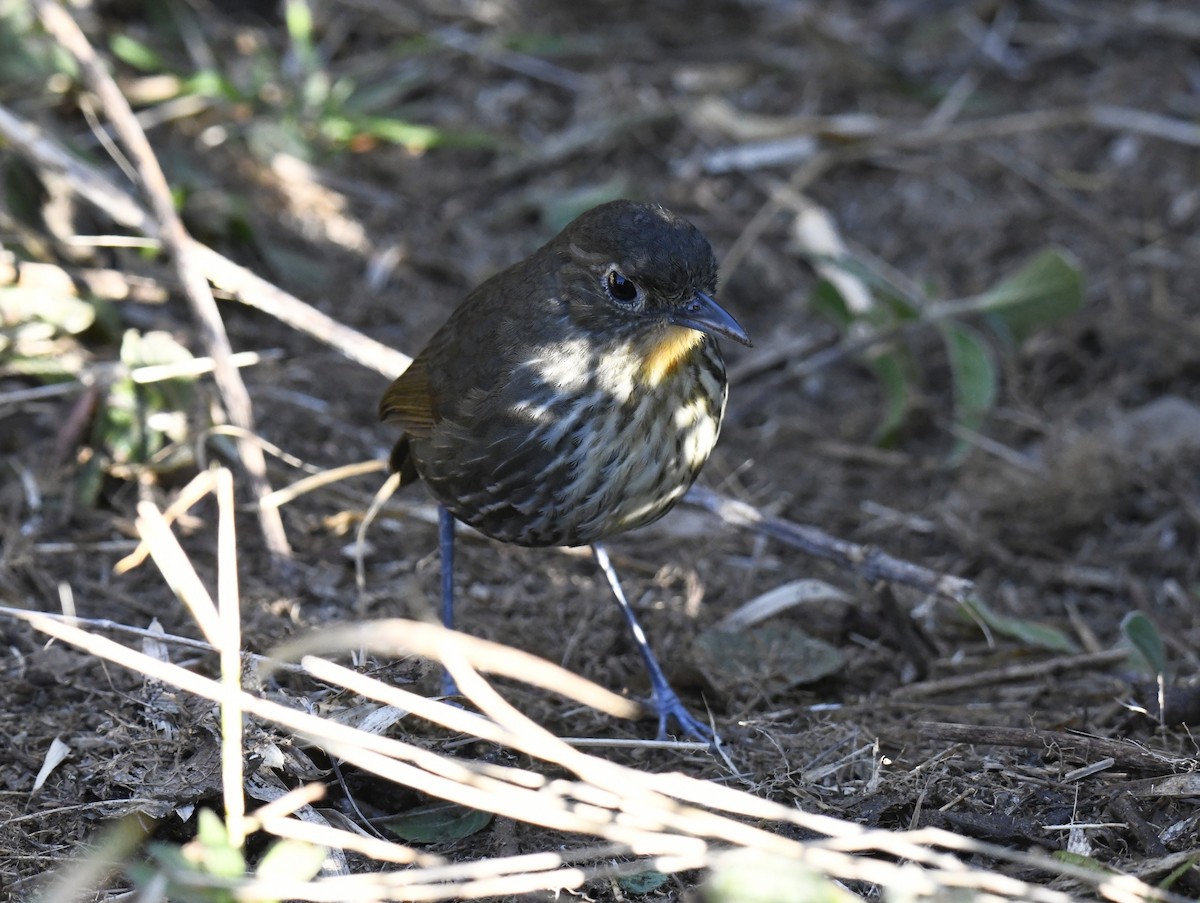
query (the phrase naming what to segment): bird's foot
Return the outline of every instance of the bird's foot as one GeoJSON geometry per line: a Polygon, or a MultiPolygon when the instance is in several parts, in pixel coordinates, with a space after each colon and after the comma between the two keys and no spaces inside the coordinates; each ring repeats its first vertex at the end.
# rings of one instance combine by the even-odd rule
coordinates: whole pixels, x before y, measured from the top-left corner
{"type": "Polygon", "coordinates": [[[720,738],[711,725],[698,719],[690,713],[670,685],[655,688],[652,700],[647,704],[658,716],[659,726],[657,739],[662,740],[670,739],[672,733],[669,729],[673,724],[679,728],[677,733],[714,746],[720,746],[720,738]]]}

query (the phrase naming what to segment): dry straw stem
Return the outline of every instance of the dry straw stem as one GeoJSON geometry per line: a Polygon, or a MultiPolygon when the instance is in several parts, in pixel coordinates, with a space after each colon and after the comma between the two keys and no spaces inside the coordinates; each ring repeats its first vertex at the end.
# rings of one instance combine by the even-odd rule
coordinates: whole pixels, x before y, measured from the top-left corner
{"type": "Polygon", "coordinates": [[[242,710],[238,702],[241,683],[241,655],[240,600],[238,588],[234,489],[232,473],[224,468],[204,472],[192,481],[195,491],[205,494],[210,491],[215,493],[218,506],[217,558],[218,562],[218,600],[215,604],[160,510],[149,502],[139,503],[136,527],[160,571],[171,583],[172,589],[185,604],[219,655],[221,682],[229,694],[221,700],[222,754],[222,778],[227,829],[232,843],[240,847],[245,837],[242,753],[243,741],[242,710]]]}
{"type": "Polygon", "coordinates": [[[222,701],[220,714],[222,737],[222,783],[224,794],[225,820],[230,842],[240,848],[246,835],[243,759],[244,738],[243,729],[243,712],[237,701],[241,687],[241,625],[236,543],[234,486],[232,473],[223,467],[215,471],[215,490],[218,506],[218,540],[217,613],[220,629],[218,644],[221,682],[227,691],[227,699],[222,701]]]}
{"type": "MultiPolygon", "coordinates": [[[[148,518],[154,518],[156,514],[168,528],[166,532],[170,536],[169,526],[196,504],[215,488],[215,479],[212,471],[205,470],[198,473],[177,494],[165,511],[161,511],[152,505],[148,505],[144,513],[148,518]]],[[[148,540],[144,537],[133,551],[115,564],[114,572],[119,575],[127,572],[142,563],[151,552],[148,540]]],[[[168,571],[159,566],[162,572],[174,589],[171,576],[175,571],[168,571]]],[[[155,531],[152,535],[157,539],[164,539],[160,531],[155,531]]],[[[145,537],[145,532],[139,529],[139,535],[145,537]]],[[[204,630],[206,635],[210,635],[210,630],[204,630]]],[[[202,630],[205,624],[201,623],[202,630]]]]}
{"type": "MultiPolygon", "coordinates": [[[[179,362],[130,368],[118,362],[88,366],[78,379],[0,393],[0,406],[23,404],[35,400],[73,394],[90,386],[109,380],[127,377],[137,384],[146,384],[173,379],[193,377],[213,372],[215,365],[212,358],[201,357],[179,362]]],[[[231,365],[241,368],[255,365],[265,360],[279,357],[279,352],[266,351],[262,352],[242,352],[233,354],[230,359],[231,365]]]]}
{"type": "Polygon", "coordinates": [[[282,507],[301,496],[336,482],[358,476],[386,471],[387,463],[381,459],[350,464],[324,470],[307,476],[269,494],[258,501],[260,506],[282,507]]]}
{"type": "MultiPolygon", "coordinates": [[[[605,689],[539,657],[498,643],[449,630],[435,624],[403,619],[389,619],[326,629],[291,641],[275,650],[275,659],[289,660],[317,652],[354,650],[360,648],[392,655],[415,654],[445,662],[463,659],[485,672],[504,675],[544,689],[563,693],[585,704],[617,717],[632,718],[640,713],[641,707],[636,703],[605,689]]],[[[262,676],[268,678],[271,670],[264,669],[262,676]]]]}

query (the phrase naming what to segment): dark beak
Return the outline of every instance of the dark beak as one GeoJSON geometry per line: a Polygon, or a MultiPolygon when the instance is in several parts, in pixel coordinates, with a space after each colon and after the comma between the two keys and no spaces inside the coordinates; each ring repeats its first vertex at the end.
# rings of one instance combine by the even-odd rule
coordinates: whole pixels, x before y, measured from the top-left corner
{"type": "Polygon", "coordinates": [[[706,333],[724,336],[748,346],[752,345],[750,338],[740,324],[712,298],[704,293],[697,291],[694,298],[684,305],[673,310],[669,316],[670,321],[677,325],[687,327],[706,333]]]}

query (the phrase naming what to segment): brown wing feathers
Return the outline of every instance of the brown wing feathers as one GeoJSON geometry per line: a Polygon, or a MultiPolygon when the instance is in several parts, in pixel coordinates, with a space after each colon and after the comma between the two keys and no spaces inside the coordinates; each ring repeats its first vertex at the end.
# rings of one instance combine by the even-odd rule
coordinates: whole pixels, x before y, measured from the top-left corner
{"type": "Polygon", "coordinates": [[[410,453],[409,437],[428,438],[436,421],[425,361],[419,357],[389,386],[380,402],[379,413],[381,421],[397,423],[405,430],[390,454],[389,463],[391,470],[400,473],[404,484],[410,483],[419,477],[410,453]]]}

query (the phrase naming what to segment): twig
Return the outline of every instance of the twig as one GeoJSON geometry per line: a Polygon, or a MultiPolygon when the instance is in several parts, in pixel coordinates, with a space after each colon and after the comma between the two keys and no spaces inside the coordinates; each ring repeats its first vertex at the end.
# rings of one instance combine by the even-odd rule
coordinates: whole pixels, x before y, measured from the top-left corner
{"type": "Polygon", "coordinates": [[[341,323],[204,245],[194,242],[199,262],[215,285],[231,293],[238,300],[332,347],[354,361],[378,372],[391,379],[401,374],[411,362],[411,358],[341,323]]]}
{"type": "Polygon", "coordinates": [[[709,511],[728,523],[762,534],[799,549],[812,556],[832,561],[872,582],[882,580],[909,586],[962,603],[972,594],[974,585],[971,581],[945,574],[896,558],[874,548],[839,539],[817,528],[766,515],[747,503],[724,496],[701,486],[692,486],[684,500],[709,511]]]}
{"type": "MultiPolygon", "coordinates": [[[[214,365],[213,358],[199,357],[169,364],[151,365],[131,368],[120,362],[102,363],[86,368],[79,378],[67,382],[57,383],[0,393],[0,407],[46,398],[72,394],[104,381],[125,378],[139,384],[147,384],[166,380],[192,377],[212,372],[214,365]]],[[[231,363],[238,368],[253,366],[265,360],[272,360],[282,356],[279,350],[269,349],[263,352],[238,352],[231,356],[231,363]]]]}
{"type": "MultiPolygon", "coordinates": [[[[89,88],[95,93],[121,141],[131,157],[158,224],[158,234],[170,254],[188,301],[201,328],[205,347],[215,363],[214,377],[232,423],[249,432],[254,430],[251,398],[236,368],[231,364],[232,349],[214,298],[192,242],[175,209],[172,192],[154,152],[125,97],[75,20],[53,0],[34,0],[37,13],[47,31],[76,58],[89,88]]],[[[259,507],[259,522],[269,551],[277,561],[290,557],[290,549],[279,509],[259,507]]],[[[259,445],[239,441],[239,451],[256,499],[270,494],[265,457],[259,445]]]]}
{"type": "Polygon", "coordinates": [[[1197,760],[1149,750],[1129,742],[1058,731],[934,722],[924,722],[919,725],[921,737],[960,743],[984,745],[1011,746],[1030,749],[1054,750],[1061,758],[1085,762],[1104,757],[1112,757],[1122,767],[1141,769],[1161,774],[1196,769],[1197,760]]]}
{"type": "Polygon", "coordinates": [[[382,460],[371,460],[323,470],[305,477],[276,491],[260,500],[260,505],[282,506],[307,493],[339,481],[366,474],[387,471],[387,463],[382,460]]]}
{"type": "Polygon", "coordinates": [[[1147,822],[1133,796],[1125,790],[1115,792],[1109,802],[1109,807],[1113,814],[1122,820],[1141,846],[1146,856],[1161,857],[1169,855],[1169,850],[1159,837],[1157,829],[1147,822]]]}
{"type": "Polygon", "coordinates": [[[447,47],[493,64],[518,74],[562,88],[573,93],[578,93],[588,88],[592,82],[589,76],[571,71],[537,57],[495,46],[457,27],[449,26],[434,31],[429,35],[447,47]]]}
{"type": "Polygon", "coordinates": [[[1086,670],[1120,663],[1128,658],[1128,650],[1110,649],[1095,653],[1057,657],[1036,663],[979,671],[948,678],[911,684],[893,691],[893,696],[912,697],[925,697],[983,686],[988,686],[1077,670],[1086,670]]]}
{"type": "Polygon", "coordinates": [[[0,105],[0,133],[12,149],[41,169],[60,175],[73,191],[109,216],[118,224],[147,235],[158,235],[158,229],[148,212],[127,192],[114,184],[96,169],[73,156],[35,127],[0,105]]]}

